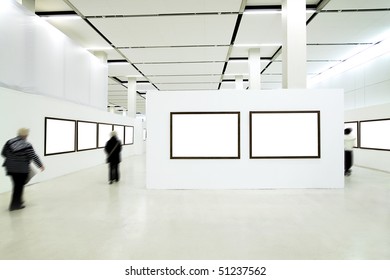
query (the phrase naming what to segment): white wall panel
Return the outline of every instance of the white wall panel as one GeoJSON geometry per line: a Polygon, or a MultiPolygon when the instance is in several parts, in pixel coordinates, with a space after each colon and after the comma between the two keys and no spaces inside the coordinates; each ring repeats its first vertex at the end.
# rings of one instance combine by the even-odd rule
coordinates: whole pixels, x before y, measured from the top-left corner
{"type": "MultiPolygon", "coordinates": [[[[91,98],[91,79],[94,81],[99,80],[103,83],[107,83],[107,75],[104,64],[90,62],[96,59],[92,54],[77,45],[62,33],[45,21],[27,10],[18,3],[10,0],[0,1],[0,36],[2,40],[0,46],[0,85],[25,92],[58,98],[106,110],[106,103],[102,97],[97,99],[91,98]]],[[[99,96],[106,93],[106,87],[93,87],[93,94],[99,96]]]]}
{"type": "MultiPolygon", "coordinates": [[[[354,149],[355,160],[354,165],[361,166],[376,169],[388,172],[390,172],[390,152],[388,151],[371,150],[361,149],[354,149]]],[[[345,111],[345,121],[356,121],[378,119],[385,119],[390,117],[390,103],[372,106],[367,106],[363,108],[359,108],[345,111]]]]}
{"type": "MultiPolygon", "coordinates": [[[[147,151],[147,187],[158,189],[249,189],[280,188],[342,188],[344,184],[343,167],[343,95],[341,90],[322,90],[318,91],[302,90],[248,91],[230,90],[223,91],[161,92],[149,91],[147,101],[148,130],[147,151]],[[249,159],[249,111],[263,111],[265,110],[319,110],[321,114],[321,158],[299,159],[249,159]],[[196,159],[192,160],[170,159],[170,145],[169,138],[170,124],[169,120],[170,112],[193,112],[195,111],[209,112],[222,111],[240,111],[241,133],[241,152],[240,159],[196,159]]],[[[284,140],[288,141],[288,132],[284,140]]]]}

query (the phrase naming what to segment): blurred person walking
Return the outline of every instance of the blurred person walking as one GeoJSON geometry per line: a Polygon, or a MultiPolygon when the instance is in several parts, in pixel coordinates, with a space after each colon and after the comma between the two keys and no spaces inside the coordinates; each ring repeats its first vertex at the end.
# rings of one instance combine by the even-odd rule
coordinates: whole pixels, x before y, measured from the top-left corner
{"type": "Polygon", "coordinates": [[[117,135],[116,131],[112,131],[110,140],[106,143],[105,147],[105,151],[107,155],[107,163],[109,163],[109,184],[111,184],[115,181],[118,182],[119,180],[119,164],[121,161],[121,155],[122,145],[120,141],[117,137],[117,135]]]}
{"type": "Polygon", "coordinates": [[[35,152],[32,145],[28,142],[26,140],[29,134],[29,129],[25,128],[20,128],[17,133],[17,137],[8,140],[3,147],[1,155],[5,158],[3,165],[6,169],[7,175],[12,178],[13,186],[12,196],[9,210],[12,211],[25,208],[24,202],[22,200],[24,188],[28,178],[30,170],[30,165],[31,161],[43,171],[45,169],[40,159],[35,152]]]}
{"type": "Polygon", "coordinates": [[[350,176],[352,171],[351,172],[351,168],[353,164],[353,149],[356,138],[352,133],[352,128],[347,128],[345,129],[344,130],[344,175],[346,176],[350,176]]]}

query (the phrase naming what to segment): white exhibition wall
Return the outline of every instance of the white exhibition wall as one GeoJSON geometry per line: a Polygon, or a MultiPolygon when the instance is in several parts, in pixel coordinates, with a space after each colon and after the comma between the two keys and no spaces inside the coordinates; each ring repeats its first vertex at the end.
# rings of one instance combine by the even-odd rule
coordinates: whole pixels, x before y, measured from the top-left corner
{"type": "MultiPolygon", "coordinates": [[[[44,96],[29,94],[5,88],[0,88],[0,110],[2,113],[0,120],[2,130],[0,137],[1,149],[8,139],[15,137],[18,129],[22,127],[26,127],[30,129],[30,135],[28,139],[42,160],[46,168],[44,172],[40,173],[33,178],[32,183],[46,180],[94,166],[105,163],[105,154],[102,148],[54,155],[44,156],[44,149],[45,117],[117,124],[121,125],[134,126],[134,144],[123,146],[122,158],[124,158],[145,152],[145,143],[143,140],[143,130],[144,124],[141,119],[136,119],[130,118],[85,106],[44,96]]],[[[11,190],[11,181],[5,174],[4,167],[0,173],[0,193],[11,190]]],[[[102,174],[101,180],[105,182],[107,174],[102,174]]],[[[108,140],[110,129],[106,132],[108,140]]],[[[57,149],[55,145],[52,149],[57,149]]]]}
{"type": "MultiPolygon", "coordinates": [[[[390,53],[380,56],[373,60],[345,72],[326,80],[321,83],[314,85],[316,89],[337,88],[343,89],[345,93],[344,107],[345,111],[345,122],[376,119],[390,119],[390,53]]],[[[390,151],[371,150],[363,149],[354,149],[354,164],[360,166],[390,172],[390,151]]]]}
{"type": "MultiPolygon", "coordinates": [[[[255,189],[278,188],[343,188],[344,184],[343,159],[344,152],[343,139],[344,118],[343,113],[343,92],[339,90],[286,90],[264,91],[246,91],[225,91],[162,92],[149,91],[147,102],[148,129],[147,154],[147,188],[154,189],[255,189]],[[320,111],[321,158],[296,158],[250,159],[249,150],[249,117],[250,111],[320,111]],[[240,159],[170,159],[170,116],[171,112],[240,112],[240,159]]],[[[283,140],[278,145],[288,142],[292,132],[286,131],[282,134],[283,140]]]]}
{"type": "Polygon", "coordinates": [[[89,106],[107,111],[107,104],[108,70],[107,65],[103,63],[96,57],[83,48],[79,46],[57,29],[43,19],[31,12],[15,1],[9,0],[1,0],[0,5],[0,36],[1,40],[0,49],[0,86],[10,88],[24,92],[48,96],[89,106]]]}
{"type": "MultiPolygon", "coordinates": [[[[354,149],[354,165],[370,168],[388,172],[390,172],[390,151],[386,151],[369,149],[354,149]]],[[[382,119],[386,119],[390,117],[390,103],[381,105],[371,106],[350,110],[345,111],[345,122],[354,121],[360,121],[382,119]]],[[[386,136],[381,137],[389,137],[389,133],[387,132],[386,136]]],[[[380,139],[374,139],[375,142],[380,139]]],[[[384,144],[388,146],[388,142],[384,144]]]]}

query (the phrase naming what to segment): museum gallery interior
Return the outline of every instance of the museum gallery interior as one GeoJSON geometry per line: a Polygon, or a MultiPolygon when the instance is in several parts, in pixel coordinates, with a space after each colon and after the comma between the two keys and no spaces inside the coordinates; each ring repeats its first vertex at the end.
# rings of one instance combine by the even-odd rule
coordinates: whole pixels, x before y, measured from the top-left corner
{"type": "Polygon", "coordinates": [[[389,260],[390,254],[390,2],[386,0],[149,0],[137,1],[115,0],[1,0],[0,5],[0,72],[1,144],[14,137],[20,127],[30,128],[28,140],[45,166],[25,186],[23,196],[26,208],[15,211],[8,210],[13,187],[11,179],[4,170],[0,175],[0,260],[353,260],[389,260]],[[122,145],[119,181],[109,185],[105,146],[114,130],[122,145]],[[352,128],[353,164],[350,174],[344,172],[344,131],[352,128]]]}

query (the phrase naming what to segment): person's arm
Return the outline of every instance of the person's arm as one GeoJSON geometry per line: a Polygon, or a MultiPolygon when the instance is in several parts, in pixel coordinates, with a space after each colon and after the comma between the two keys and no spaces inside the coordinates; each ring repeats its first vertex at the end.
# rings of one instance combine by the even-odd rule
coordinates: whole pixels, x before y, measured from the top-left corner
{"type": "Polygon", "coordinates": [[[29,158],[33,161],[35,165],[39,167],[41,170],[42,172],[45,169],[43,165],[43,164],[38,156],[35,152],[32,146],[28,149],[27,150],[27,154],[29,158]]]}
{"type": "Polygon", "coordinates": [[[2,150],[1,155],[6,158],[7,156],[7,152],[6,151],[8,148],[8,140],[5,145],[4,145],[2,150]]]}

